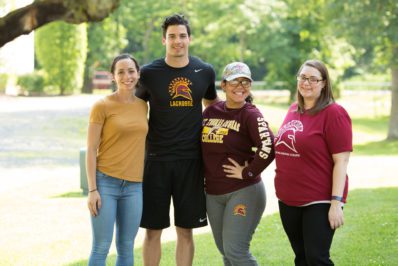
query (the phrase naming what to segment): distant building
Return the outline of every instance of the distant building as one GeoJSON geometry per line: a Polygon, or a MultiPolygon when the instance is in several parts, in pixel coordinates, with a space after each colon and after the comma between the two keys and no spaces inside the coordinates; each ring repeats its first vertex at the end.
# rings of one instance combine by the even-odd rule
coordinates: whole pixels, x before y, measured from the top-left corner
{"type": "MultiPolygon", "coordinates": [[[[15,85],[16,77],[20,75],[33,72],[34,68],[34,36],[33,32],[28,35],[24,35],[19,37],[0,48],[0,73],[5,73],[9,76],[7,85],[6,90],[6,94],[14,95],[18,93],[17,89],[15,85]]],[[[9,0],[5,2],[5,6],[0,6],[0,17],[3,17],[11,11],[24,6],[28,5],[34,1],[31,0],[9,0]]]]}

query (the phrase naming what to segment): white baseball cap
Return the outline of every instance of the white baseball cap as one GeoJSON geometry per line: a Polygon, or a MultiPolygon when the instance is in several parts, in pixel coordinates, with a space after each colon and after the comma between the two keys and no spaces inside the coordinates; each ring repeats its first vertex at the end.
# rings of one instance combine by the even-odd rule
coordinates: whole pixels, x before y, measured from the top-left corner
{"type": "Polygon", "coordinates": [[[249,68],[245,63],[239,62],[232,62],[225,67],[222,75],[222,79],[228,81],[241,77],[247,78],[253,81],[251,77],[251,72],[249,68]]]}

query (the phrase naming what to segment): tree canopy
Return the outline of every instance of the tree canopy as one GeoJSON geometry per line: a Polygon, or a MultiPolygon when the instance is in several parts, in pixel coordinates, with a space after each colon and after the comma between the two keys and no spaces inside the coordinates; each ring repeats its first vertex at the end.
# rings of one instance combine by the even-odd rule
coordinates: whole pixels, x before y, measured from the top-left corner
{"type": "Polygon", "coordinates": [[[344,38],[356,47],[356,53],[360,55],[371,54],[372,60],[370,64],[381,65],[390,70],[392,84],[391,88],[392,92],[392,97],[391,112],[388,135],[388,139],[398,139],[398,33],[398,2],[395,0],[386,0],[382,1],[372,0],[367,1],[357,0],[341,1],[335,0],[328,3],[327,7],[327,15],[330,19],[332,27],[335,29],[335,34],[344,38]]]}
{"type": "Polygon", "coordinates": [[[38,29],[35,35],[36,53],[36,57],[38,61],[47,74],[49,83],[58,91],[60,95],[70,94],[82,87],[84,66],[87,54],[87,37],[86,24],[84,23],[77,25],[69,24],[62,21],[54,22],[38,29]]]}
{"type": "Polygon", "coordinates": [[[339,81],[344,77],[357,74],[361,68],[367,71],[388,72],[392,83],[392,106],[388,138],[398,139],[398,34],[398,4],[396,0],[366,0],[329,1],[321,0],[226,0],[222,1],[212,0],[151,0],[143,1],[121,0],[37,0],[28,6],[14,11],[0,19],[0,47],[21,34],[25,34],[52,21],[60,20],[70,23],[102,21],[88,25],[88,59],[86,63],[85,80],[88,85],[90,78],[90,74],[94,68],[106,69],[112,57],[123,52],[132,53],[142,65],[165,54],[161,42],[162,35],[160,27],[164,17],[178,12],[188,16],[192,29],[191,53],[214,65],[219,79],[224,66],[231,61],[243,61],[251,67],[255,80],[263,80],[270,84],[283,84],[283,89],[290,89],[292,101],[296,87],[295,75],[299,67],[305,60],[313,58],[320,59],[326,63],[330,71],[334,86],[338,88],[339,81]]]}

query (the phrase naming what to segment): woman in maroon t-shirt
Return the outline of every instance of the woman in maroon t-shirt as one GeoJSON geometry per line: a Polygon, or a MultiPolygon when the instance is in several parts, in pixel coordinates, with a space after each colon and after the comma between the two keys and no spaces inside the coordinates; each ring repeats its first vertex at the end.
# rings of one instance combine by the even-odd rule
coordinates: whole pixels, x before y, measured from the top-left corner
{"type": "Polygon", "coordinates": [[[346,201],[348,186],[347,167],[352,146],[352,129],[351,120],[346,110],[335,102],[332,93],[330,80],[326,66],[322,62],[315,60],[308,60],[300,67],[297,77],[297,103],[292,104],[275,139],[276,167],[275,188],[279,203],[280,216],[285,231],[295,254],[295,265],[333,265],[329,253],[335,229],[344,224],[343,205],[346,201]]]}
{"type": "Polygon", "coordinates": [[[266,200],[264,187],[260,174],[274,160],[273,135],[261,113],[251,102],[250,92],[252,79],[249,67],[245,64],[240,62],[233,62],[225,67],[221,86],[226,95],[226,101],[222,101],[209,106],[203,113],[202,150],[205,169],[206,207],[214,239],[226,265],[257,265],[255,257],[251,254],[249,249],[251,239],[264,211],[266,200]]]}

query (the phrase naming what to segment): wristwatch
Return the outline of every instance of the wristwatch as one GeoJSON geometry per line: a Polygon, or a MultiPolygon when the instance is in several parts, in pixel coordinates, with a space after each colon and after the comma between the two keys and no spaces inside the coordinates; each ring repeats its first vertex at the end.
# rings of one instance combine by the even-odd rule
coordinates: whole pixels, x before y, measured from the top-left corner
{"type": "Polygon", "coordinates": [[[336,200],[342,202],[343,202],[343,197],[339,196],[332,195],[331,198],[331,200],[336,200]]]}

